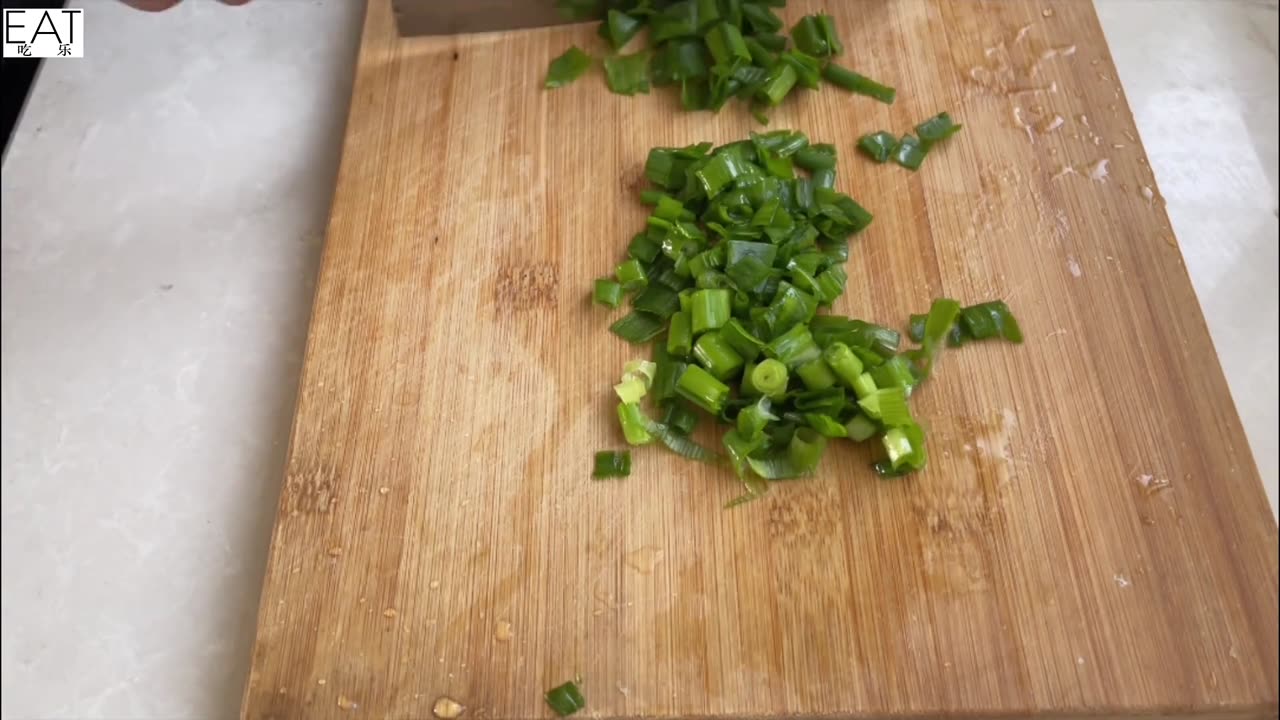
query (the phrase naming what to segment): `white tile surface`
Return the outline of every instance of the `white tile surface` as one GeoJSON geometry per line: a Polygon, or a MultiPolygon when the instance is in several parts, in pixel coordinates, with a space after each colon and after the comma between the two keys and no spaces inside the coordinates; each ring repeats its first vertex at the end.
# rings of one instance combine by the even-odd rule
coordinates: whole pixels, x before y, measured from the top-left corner
{"type": "MultiPolygon", "coordinates": [[[[162,15],[146,15],[100,0],[87,2],[97,60],[47,63],[3,166],[3,206],[3,718],[227,718],[235,716],[246,666],[322,234],[334,177],[360,19],[359,2],[260,0],[239,10],[196,1],[162,15]]],[[[1099,12],[1275,509],[1277,468],[1277,91],[1275,3],[1213,1],[1101,0],[1099,12]]]]}

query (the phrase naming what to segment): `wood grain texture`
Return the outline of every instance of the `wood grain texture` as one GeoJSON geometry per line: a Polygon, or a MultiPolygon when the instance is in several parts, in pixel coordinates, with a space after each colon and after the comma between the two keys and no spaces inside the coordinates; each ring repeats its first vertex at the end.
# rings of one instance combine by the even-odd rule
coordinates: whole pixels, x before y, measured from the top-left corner
{"type": "MultiPolygon", "coordinates": [[[[727,512],[720,507],[738,491],[728,472],[687,463],[653,448],[636,452],[634,474],[624,482],[590,482],[591,452],[620,445],[609,386],[634,351],[605,331],[613,316],[587,304],[592,279],[612,268],[645,215],[636,197],[649,147],[739,139],[757,126],[736,106],[717,115],[680,113],[669,93],[631,99],[609,95],[597,74],[555,93],[540,89],[547,61],[573,42],[595,48],[590,25],[470,37],[398,39],[388,0],[371,1],[245,697],[244,718],[426,718],[440,695],[467,705],[467,718],[548,718],[541,691],[581,673],[591,718],[719,718],[1049,715],[1273,716],[1277,713],[1277,531],[1091,3],[1038,1],[825,3],[839,21],[852,65],[899,88],[892,107],[827,88],[787,103],[772,122],[840,145],[841,187],[876,212],[876,223],[854,243],[840,312],[896,324],[940,294],[969,302],[1006,297],[1029,337],[1021,348],[989,343],[949,353],[913,405],[930,430],[931,466],[904,482],[877,481],[861,448],[830,450],[818,479],[779,486],[764,500],[727,512]],[[851,147],[861,132],[904,129],[945,108],[967,126],[915,174],[857,159],[851,147]]],[[[790,19],[825,5],[793,0],[790,19]]]]}

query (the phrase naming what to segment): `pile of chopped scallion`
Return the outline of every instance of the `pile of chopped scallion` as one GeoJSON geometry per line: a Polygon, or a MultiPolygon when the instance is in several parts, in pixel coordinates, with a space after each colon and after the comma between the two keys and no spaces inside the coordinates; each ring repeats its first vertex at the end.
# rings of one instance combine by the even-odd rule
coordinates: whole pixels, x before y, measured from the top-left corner
{"type": "MultiPolygon", "coordinates": [[[[895,90],[831,61],[844,51],[832,17],[824,14],[804,16],[790,29],[790,39],[781,33],[785,24],[771,9],[785,6],[785,0],[557,0],[562,13],[573,19],[602,19],[598,33],[614,51],[602,60],[606,82],[612,92],[625,95],[648,94],[651,85],[678,87],[684,109],[718,111],[731,97],[747,101],[759,121],[766,122],[765,109],[779,105],[795,88],[818,89],[822,80],[844,89],[888,103],[894,102],[895,90]],[[627,55],[618,52],[647,27],[648,48],[627,55]]],[[[573,82],[591,66],[591,56],[575,45],[550,63],[545,87],[558,88],[573,82]]]]}
{"type": "MultiPolygon", "coordinates": [[[[811,144],[803,132],[774,131],[715,148],[710,143],[650,150],[644,174],[655,187],[641,193],[641,201],[653,208],[644,231],[635,234],[613,276],[595,281],[594,300],[615,309],[631,294],[631,311],[611,325],[611,331],[633,344],[653,342],[653,359],[628,362],[615,389],[620,400],[617,410],[623,434],[631,446],[659,442],[688,459],[719,463],[722,455],[690,439],[696,423],[707,416],[728,427],[722,437],[724,456],[747,488],[731,505],[760,497],[770,481],[812,475],[829,441],[879,439],[885,455],[874,467],[882,477],[900,476],[925,466],[925,433],[908,408],[909,395],[930,375],[941,348],[993,337],[1021,343],[1021,332],[1009,309],[1000,300],[966,307],[951,299],[935,300],[927,313],[911,317],[909,335],[920,347],[902,350],[900,333],[888,327],[818,311],[831,306],[845,291],[849,239],[869,226],[873,215],[850,197],[835,190],[837,151],[831,144],[811,144]]],[[[595,477],[621,477],[630,473],[630,453],[606,451],[596,455],[595,477]]]]}

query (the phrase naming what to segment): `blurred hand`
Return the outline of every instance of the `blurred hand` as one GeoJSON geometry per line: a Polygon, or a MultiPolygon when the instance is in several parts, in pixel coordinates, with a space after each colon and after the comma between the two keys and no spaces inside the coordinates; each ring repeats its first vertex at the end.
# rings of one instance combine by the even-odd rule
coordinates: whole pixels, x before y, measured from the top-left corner
{"type": "MultiPolygon", "coordinates": [[[[125,4],[137,9],[145,11],[154,12],[166,10],[178,4],[182,0],[122,0],[125,4]]],[[[241,5],[246,4],[250,0],[220,0],[227,5],[241,5]]]]}

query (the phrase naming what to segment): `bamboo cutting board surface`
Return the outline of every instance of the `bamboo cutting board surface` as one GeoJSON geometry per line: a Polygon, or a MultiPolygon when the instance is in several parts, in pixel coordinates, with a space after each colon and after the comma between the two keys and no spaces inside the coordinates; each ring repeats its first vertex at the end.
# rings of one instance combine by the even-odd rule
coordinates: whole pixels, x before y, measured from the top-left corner
{"type": "Polygon", "coordinates": [[[930,468],[904,481],[876,480],[867,449],[834,445],[815,480],[777,485],[765,499],[727,512],[721,506],[739,492],[729,471],[691,464],[651,447],[636,451],[632,477],[608,484],[589,480],[593,451],[621,446],[610,385],[636,351],[606,332],[615,315],[588,304],[592,279],[609,272],[645,216],[637,198],[649,147],[741,139],[758,127],[738,105],[716,115],[681,113],[669,92],[631,99],[608,94],[598,72],[561,91],[541,90],[547,62],[571,43],[598,49],[592,25],[474,36],[398,39],[387,0],[370,1],[244,705],[244,718],[427,718],[440,696],[466,705],[466,718],[549,718],[542,691],[580,674],[591,718],[735,718],[969,715],[1277,715],[1277,531],[1091,3],[1072,1],[790,3],[788,20],[826,7],[839,21],[848,63],[899,88],[892,107],[829,88],[788,101],[771,122],[840,147],[840,185],[877,215],[853,245],[841,313],[897,325],[942,294],[968,303],[1004,297],[1020,317],[1025,345],[981,344],[948,353],[912,405],[929,432],[930,468]],[[899,132],[946,108],[966,126],[914,174],[855,156],[856,137],[881,128],[899,132]]]}

